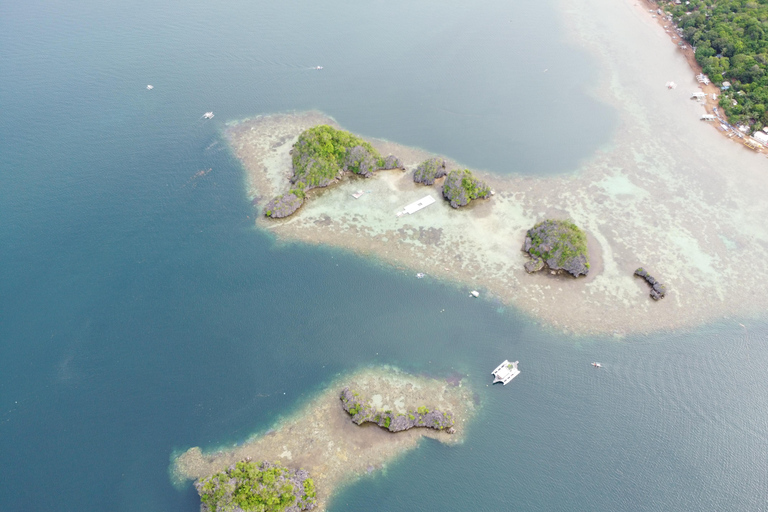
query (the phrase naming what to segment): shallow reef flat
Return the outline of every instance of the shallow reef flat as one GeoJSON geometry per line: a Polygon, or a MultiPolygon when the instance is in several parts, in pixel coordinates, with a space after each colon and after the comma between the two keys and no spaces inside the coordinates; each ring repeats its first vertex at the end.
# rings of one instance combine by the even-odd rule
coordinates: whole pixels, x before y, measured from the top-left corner
{"type": "MultiPolygon", "coordinates": [[[[393,264],[477,288],[557,328],[574,333],[626,333],[688,326],[733,315],[744,316],[768,309],[768,234],[764,220],[768,218],[765,179],[760,180],[748,166],[735,175],[730,166],[719,166],[713,151],[684,149],[685,139],[650,137],[642,124],[617,132],[611,149],[599,153],[574,174],[546,178],[515,175],[507,177],[474,171],[496,191],[492,199],[476,201],[459,211],[441,199],[439,185],[429,187],[413,182],[412,172],[421,161],[437,155],[387,141],[368,139],[383,155],[395,154],[407,169],[378,172],[370,179],[351,177],[327,188],[313,191],[305,205],[294,216],[276,221],[259,215],[256,225],[275,234],[280,239],[332,245],[375,256],[393,264]],[[545,273],[530,275],[523,269],[528,257],[521,251],[526,231],[545,218],[570,219],[587,232],[591,267],[588,277],[577,278],[545,273]],[[639,266],[650,270],[667,284],[667,298],[657,303],[649,298],[647,288],[632,275],[639,266]],[[430,193],[438,202],[412,215],[395,216],[404,206],[430,193]],[[360,190],[366,192],[357,200],[351,195],[360,190]]],[[[243,162],[250,196],[259,204],[286,190],[291,172],[290,148],[307,127],[323,123],[337,126],[333,119],[317,112],[262,116],[230,124],[225,133],[237,157],[243,162]]],[[[446,157],[448,170],[460,166],[446,157]]]]}
{"type": "Polygon", "coordinates": [[[256,436],[235,448],[206,453],[197,447],[187,450],[173,462],[173,476],[176,481],[201,478],[220,471],[240,460],[277,462],[287,467],[307,470],[313,479],[317,493],[318,510],[324,510],[333,492],[340,486],[360,476],[381,468],[400,455],[416,447],[422,437],[429,437],[448,444],[462,443],[466,429],[475,411],[475,398],[470,387],[455,378],[437,379],[412,375],[388,366],[365,369],[339,378],[287,418],[265,433],[256,436]],[[430,428],[416,428],[394,433],[372,424],[357,426],[341,404],[341,390],[346,387],[353,389],[373,407],[400,415],[423,406],[431,410],[450,411],[455,419],[454,433],[430,428]]]}

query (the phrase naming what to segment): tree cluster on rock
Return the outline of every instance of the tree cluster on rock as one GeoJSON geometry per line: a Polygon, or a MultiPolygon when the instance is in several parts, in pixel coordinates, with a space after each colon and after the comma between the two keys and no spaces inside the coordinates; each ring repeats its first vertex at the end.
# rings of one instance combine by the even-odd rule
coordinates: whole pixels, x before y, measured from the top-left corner
{"type": "Polygon", "coordinates": [[[359,425],[366,422],[372,422],[392,432],[397,432],[416,427],[424,427],[447,431],[453,433],[454,420],[451,412],[444,413],[436,410],[429,410],[424,406],[412,411],[408,411],[404,414],[398,414],[391,411],[379,411],[346,386],[341,392],[341,400],[344,410],[352,416],[352,421],[359,425]]]}
{"type": "Polygon", "coordinates": [[[634,275],[643,278],[647,282],[650,287],[650,296],[655,300],[659,300],[665,296],[666,292],[666,286],[659,282],[653,277],[645,270],[641,267],[635,270],[634,275]]]}
{"type": "Polygon", "coordinates": [[[201,479],[194,483],[201,498],[201,512],[296,512],[312,510],[316,505],[316,493],[313,481],[305,470],[290,470],[281,465],[264,462],[258,464],[248,461],[241,461],[220,472],[201,479]]]}
{"type": "Polygon", "coordinates": [[[447,174],[445,160],[437,158],[433,158],[424,161],[415,169],[413,177],[414,182],[430,186],[434,185],[436,179],[442,178],[447,174]]]}
{"type": "Polygon", "coordinates": [[[448,200],[453,208],[457,208],[465,206],[473,199],[486,198],[490,195],[490,187],[484,182],[474,177],[472,173],[468,169],[451,171],[447,176],[443,184],[443,197],[448,200]]]}
{"type": "Polygon", "coordinates": [[[548,219],[537,224],[527,232],[523,248],[532,258],[524,267],[530,273],[535,272],[547,267],[553,271],[564,270],[575,277],[588,274],[589,264],[586,234],[570,221],[548,219]]]}
{"type": "Polygon", "coordinates": [[[293,171],[291,179],[292,186],[289,192],[271,200],[265,208],[265,215],[274,218],[284,217],[293,213],[303,204],[306,192],[314,188],[328,186],[345,173],[349,172],[366,177],[371,177],[376,170],[403,168],[401,161],[392,155],[385,158],[369,143],[347,131],[339,130],[327,125],[318,125],[302,132],[291,151],[293,171]]]}

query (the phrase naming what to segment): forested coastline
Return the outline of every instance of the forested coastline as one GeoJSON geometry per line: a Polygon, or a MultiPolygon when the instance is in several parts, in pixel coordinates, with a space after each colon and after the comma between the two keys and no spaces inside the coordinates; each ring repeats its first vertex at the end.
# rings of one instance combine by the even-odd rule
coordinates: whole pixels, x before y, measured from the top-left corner
{"type": "Polygon", "coordinates": [[[731,123],[747,125],[756,130],[768,125],[768,0],[692,0],[679,2],[659,0],[659,4],[672,15],[675,22],[682,31],[682,36],[695,50],[696,59],[712,82],[723,88],[719,103],[731,123]]]}

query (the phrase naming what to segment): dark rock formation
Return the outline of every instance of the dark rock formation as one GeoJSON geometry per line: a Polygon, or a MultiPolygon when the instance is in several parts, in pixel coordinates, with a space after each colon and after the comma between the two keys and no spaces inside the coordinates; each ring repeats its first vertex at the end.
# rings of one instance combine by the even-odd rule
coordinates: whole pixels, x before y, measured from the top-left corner
{"type": "Polygon", "coordinates": [[[446,165],[444,160],[436,158],[426,160],[419,165],[414,172],[413,178],[415,182],[430,186],[434,184],[436,179],[440,178],[446,175],[446,165]]]}
{"type": "Polygon", "coordinates": [[[650,295],[654,300],[658,300],[664,297],[666,293],[666,286],[659,282],[653,277],[645,270],[641,267],[635,270],[634,275],[643,278],[649,285],[651,287],[650,291],[650,295]]]}
{"type": "Polygon", "coordinates": [[[304,199],[291,192],[289,192],[273,199],[266,204],[264,210],[265,216],[273,218],[281,218],[286,217],[292,214],[302,206],[304,199]]]}
{"type": "Polygon", "coordinates": [[[451,171],[447,176],[443,185],[443,195],[450,203],[453,208],[457,208],[468,205],[471,200],[479,198],[487,198],[490,194],[490,187],[485,183],[475,178],[468,169],[451,171]]]}
{"type": "Polygon", "coordinates": [[[379,411],[366,402],[356,393],[345,387],[342,391],[340,396],[344,410],[352,415],[352,421],[359,425],[366,422],[372,422],[392,432],[397,432],[416,427],[426,427],[453,433],[454,418],[451,412],[430,411],[425,407],[421,407],[414,411],[409,411],[404,414],[398,414],[391,411],[379,411]]]}
{"type": "Polygon", "coordinates": [[[241,461],[220,472],[198,480],[194,484],[201,498],[201,512],[215,512],[219,511],[240,512],[258,510],[280,510],[286,512],[296,512],[312,510],[316,507],[316,494],[313,481],[307,471],[288,469],[280,465],[263,462],[258,465],[249,461],[241,461]],[[247,493],[238,493],[239,489],[248,489],[247,493]]]}
{"type": "Polygon", "coordinates": [[[547,267],[554,271],[564,270],[574,276],[587,275],[589,267],[586,235],[574,224],[568,221],[552,220],[547,220],[537,224],[527,232],[523,248],[533,259],[524,266],[527,272],[535,272],[547,267]]]}

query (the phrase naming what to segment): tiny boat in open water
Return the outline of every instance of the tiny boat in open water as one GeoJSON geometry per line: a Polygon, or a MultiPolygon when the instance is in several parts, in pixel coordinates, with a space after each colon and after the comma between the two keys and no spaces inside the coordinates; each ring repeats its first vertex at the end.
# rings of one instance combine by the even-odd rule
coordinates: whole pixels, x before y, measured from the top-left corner
{"type": "Polygon", "coordinates": [[[146,86],[147,90],[152,90],[154,88],[153,85],[148,85],[146,86]]]}
{"type": "Polygon", "coordinates": [[[491,374],[495,376],[493,383],[501,382],[505,385],[521,373],[517,366],[520,361],[516,361],[511,363],[507,360],[503,361],[491,374]]]}
{"type": "Polygon", "coordinates": [[[203,116],[203,118],[208,119],[212,119],[214,116],[213,112],[206,112],[203,116]]]}
{"type": "Polygon", "coordinates": [[[597,362],[592,362],[591,365],[597,368],[601,368],[602,367],[601,363],[597,362]]]}

